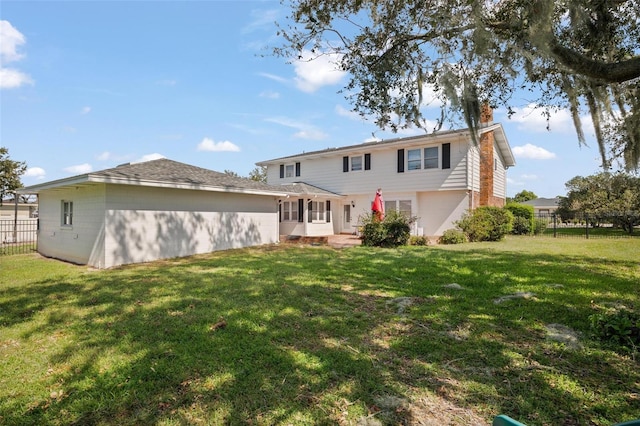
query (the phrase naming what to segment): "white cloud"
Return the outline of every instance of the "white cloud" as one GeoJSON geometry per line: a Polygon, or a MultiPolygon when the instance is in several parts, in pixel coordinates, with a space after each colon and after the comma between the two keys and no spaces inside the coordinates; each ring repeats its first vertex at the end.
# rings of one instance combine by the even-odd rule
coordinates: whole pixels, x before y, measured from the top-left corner
{"type": "Polygon", "coordinates": [[[322,86],[338,84],[347,73],[339,69],[339,62],[341,58],[340,54],[327,53],[316,55],[307,50],[303,50],[300,56],[302,58],[294,62],[294,68],[296,75],[294,80],[299,90],[310,93],[316,91],[322,86]]]}
{"type": "Polygon", "coordinates": [[[361,121],[364,120],[360,115],[360,114],[354,111],[346,109],[346,108],[340,105],[336,105],[335,110],[336,113],[340,116],[348,118],[353,120],[357,120],[361,121]]]}
{"type": "Polygon", "coordinates": [[[521,177],[522,179],[527,180],[537,180],[538,178],[538,176],[534,174],[522,174],[521,177]]]}
{"type": "Polygon", "coordinates": [[[5,63],[22,60],[21,59],[25,56],[17,52],[18,47],[25,44],[26,40],[23,34],[19,32],[16,28],[12,26],[10,22],[5,20],[0,20],[0,37],[3,41],[0,45],[0,62],[5,63]]]}
{"type": "Polygon", "coordinates": [[[85,164],[73,165],[75,166],[70,166],[64,169],[64,171],[71,173],[78,174],[82,174],[89,173],[94,170],[93,169],[91,165],[87,163],[83,163],[85,164]]]}
{"type": "Polygon", "coordinates": [[[96,159],[100,161],[106,161],[110,159],[111,157],[111,153],[107,151],[104,152],[96,156],[96,159]]]}
{"type": "Polygon", "coordinates": [[[26,43],[24,35],[11,25],[10,21],[0,20],[0,39],[3,43],[0,43],[0,89],[7,89],[16,88],[26,84],[33,84],[33,79],[28,75],[18,70],[4,67],[4,64],[21,60],[25,55],[18,52],[18,48],[26,43]]]}
{"type": "Polygon", "coordinates": [[[88,106],[86,106],[82,108],[81,113],[83,115],[85,115],[91,112],[92,108],[88,106]]]}
{"type": "Polygon", "coordinates": [[[257,74],[268,79],[275,81],[279,83],[288,83],[288,80],[285,78],[272,74],[268,73],[261,72],[257,74]]]}
{"type": "Polygon", "coordinates": [[[556,111],[552,111],[548,121],[544,114],[544,110],[540,108],[536,108],[534,104],[530,104],[523,108],[513,108],[514,113],[509,119],[519,124],[519,129],[536,132],[546,132],[549,130],[555,132],[569,133],[574,129],[570,111],[563,109],[556,111]]]}
{"type": "Polygon", "coordinates": [[[299,131],[292,136],[302,139],[317,140],[325,139],[328,135],[319,129],[312,125],[294,120],[284,117],[276,117],[274,118],[268,118],[264,121],[270,122],[298,130],[299,131]]]}
{"type": "Polygon", "coordinates": [[[164,155],[157,153],[154,153],[150,154],[144,155],[139,159],[132,162],[134,163],[140,163],[159,159],[166,158],[164,155]]]}
{"type": "Polygon", "coordinates": [[[259,96],[262,97],[270,99],[276,99],[280,98],[280,93],[273,91],[268,90],[266,91],[261,92],[259,96]]]}
{"type": "Polygon", "coordinates": [[[214,142],[214,140],[205,137],[198,145],[197,148],[198,151],[223,152],[239,152],[240,148],[236,145],[229,141],[214,142]]]}
{"type": "Polygon", "coordinates": [[[39,167],[30,167],[29,169],[28,167],[24,174],[25,177],[32,177],[38,179],[42,179],[44,178],[46,174],[45,170],[39,167]]]}
{"type": "Polygon", "coordinates": [[[546,150],[547,149],[528,143],[522,146],[517,146],[513,148],[513,152],[516,157],[529,159],[540,160],[545,160],[552,159],[556,158],[556,154],[546,150]]]}
{"type": "Polygon", "coordinates": [[[175,86],[177,83],[177,81],[172,79],[163,79],[165,80],[160,80],[156,82],[157,85],[164,86],[175,86]]]}
{"type": "Polygon", "coordinates": [[[21,86],[27,84],[33,85],[33,81],[30,76],[20,71],[14,69],[4,68],[0,68],[0,89],[7,89],[16,88],[21,86]]]}
{"type": "Polygon", "coordinates": [[[251,11],[251,16],[253,20],[247,25],[242,28],[241,33],[246,34],[259,30],[267,29],[267,30],[271,29],[275,30],[275,23],[278,19],[279,13],[277,9],[265,10],[260,9],[256,9],[251,11]]]}

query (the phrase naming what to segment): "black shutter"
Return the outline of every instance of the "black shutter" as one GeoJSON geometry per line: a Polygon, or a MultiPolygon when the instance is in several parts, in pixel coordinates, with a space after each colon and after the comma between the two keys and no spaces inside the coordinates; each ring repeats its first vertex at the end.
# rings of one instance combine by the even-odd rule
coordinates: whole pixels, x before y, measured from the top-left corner
{"type": "Polygon", "coordinates": [[[397,172],[399,173],[403,173],[404,171],[404,149],[399,149],[397,152],[397,172]]]}
{"type": "Polygon", "coordinates": [[[368,153],[364,155],[364,170],[370,170],[371,168],[371,154],[368,153]]]}
{"type": "Polygon", "coordinates": [[[302,199],[298,199],[298,222],[304,222],[304,200],[302,199]]]}
{"type": "Polygon", "coordinates": [[[300,162],[296,162],[295,165],[295,176],[298,177],[300,176],[301,169],[301,165],[300,162]]]}
{"type": "Polygon", "coordinates": [[[282,222],[282,203],[280,202],[278,206],[279,214],[279,222],[282,222]]]}
{"type": "Polygon", "coordinates": [[[331,208],[331,204],[330,200],[327,200],[326,203],[326,221],[327,223],[331,222],[331,216],[330,212],[331,208]]]}
{"type": "Polygon", "coordinates": [[[348,172],[349,170],[349,158],[348,156],[344,156],[343,159],[343,172],[348,172]]]}
{"type": "Polygon", "coordinates": [[[308,222],[311,223],[312,221],[313,212],[312,209],[312,202],[310,199],[307,204],[308,204],[308,222]]]}
{"type": "Polygon", "coordinates": [[[450,143],[445,143],[443,144],[442,145],[442,169],[449,169],[451,166],[451,148],[450,143]]]}
{"type": "Polygon", "coordinates": [[[284,178],[285,174],[285,168],[284,164],[281,164],[280,167],[280,177],[281,179],[284,178]]]}

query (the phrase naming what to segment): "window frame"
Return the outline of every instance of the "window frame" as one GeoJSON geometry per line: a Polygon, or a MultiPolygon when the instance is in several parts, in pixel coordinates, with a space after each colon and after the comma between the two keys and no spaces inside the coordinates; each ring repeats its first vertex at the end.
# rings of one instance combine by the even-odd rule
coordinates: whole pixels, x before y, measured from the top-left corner
{"type": "Polygon", "coordinates": [[[350,170],[351,172],[364,170],[364,163],[362,154],[357,156],[351,156],[350,159],[350,170]]]}
{"type": "Polygon", "coordinates": [[[61,227],[73,227],[73,201],[69,200],[61,200],[61,227]]]}
{"type": "Polygon", "coordinates": [[[298,222],[299,217],[298,206],[298,200],[294,201],[284,201],[282,204],[282,222],[298,222]]]}
{"type": "Polygon", "coordinates": [[[412,170],[422,170],[422,151],[421,147],[416,149],[407,149],[407,170],[411,171],[412,170]],[[415,155],[417,152],[417,158],[412,158],[412,153],[415,155]]]}
{"type": "Polygon", "coordinates": [[[424,170],[433,169],[439,169],[439,149],[437,145],[432,147],[426,147],[423,149],[424,159],[424,170]],[[427,151],[431,152],[435,152],[435,156],[431,155],[432,156],[427,156],[427,151]],[[431,164],[428,166],[428,162],[431,164]]]}

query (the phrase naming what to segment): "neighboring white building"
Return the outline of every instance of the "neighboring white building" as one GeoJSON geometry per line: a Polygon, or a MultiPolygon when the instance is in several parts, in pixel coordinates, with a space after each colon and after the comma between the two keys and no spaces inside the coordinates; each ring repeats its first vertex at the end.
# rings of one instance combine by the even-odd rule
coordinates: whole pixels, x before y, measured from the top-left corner
{"type": "Polygon", "coordinates": [[[556,212],[560,199],[557,197],[553,198],[539,198],[522,202],[520,204],[530,205],[533,206],[535,215],[550,215],[556,212]]]}
{"type": "Polygon", "coordinates": [[[260,162],[256,165],[266,167],[267,183],[274,185],[305,184],[326,191],[330,196],[316,194],[312,197],[303,195],[280,198],[280,235],[314,236],[354,232],[362,216],[368,214],[377,188],[382,188],[386,210],[396,210],[418,218],[412,233],[429,237],[438,237],[446,230],[452,228],[466,211],[481,205],[503,206],[506,198],[506,170],[516,163],[502,126],[492,123],[491,111],[485,113],[478,144],[473,144],[469,130],[446,131],[428,135],[365,143],[305,153],[260,162]]]}

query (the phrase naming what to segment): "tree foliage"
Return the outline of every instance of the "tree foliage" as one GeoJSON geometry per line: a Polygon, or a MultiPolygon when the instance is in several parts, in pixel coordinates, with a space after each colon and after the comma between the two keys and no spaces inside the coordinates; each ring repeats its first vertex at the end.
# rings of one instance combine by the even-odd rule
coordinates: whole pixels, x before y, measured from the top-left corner
{"type": "Polygon", "coordinates": [[[266,166],[259,166],[250,171],[249,176],[248,176],[250,180],[267,183],[267,170],[266,166]]]}
{"type": "Polygon", "coordinates": [[[640,225],[640,178],[624,173],[602,173],[585,177],[578,176],[573,178],[566,183],[567,197],[560,197],[558,212],[563,218],[570,217],[575,213],[582,213],[588,215],[595,222],[606,219],[614,218],[614,222],[628,232],[632,232],[634,226],[640,225]]]}
{"type": "Polygon", "coordinates": [[[8,149],[4,147],[0,147],[0,206],[3,200],[11,193],[13,198],[12,192],[23,186],[20,177],[26,170],[26,163],[12,160],[10,159],[8,149]]]}
{"type": "Polygon", "coordinates": [[[610,168],[614,158],[622,160],[628,169],[638,168],[640,156],[640,2],[633,0],[504,0],[498,1],[434,0],[283,0],[292,10],[286,24],[281,24],[279,34],[285,41],[274,53],[296,60],[306,58],[309,51],[316,57],[332,53],[338,58],[339,66],[351,75],[344,90],[355,111],[364,116],[374,115],[378,127],[396,129],[411,126],[427,127],[422,111],[427,86],[433,89],[442,106],[435,130],[452,118],[462,116],[470,128],[477,129],[481,103],[486,102],[495,107],[504,106],[511,114],[514,93],[523,90],[528,91],[538,107],[543,107],[548,118],[557,109],[566,108],[570,110],[580,143],[585,143],[581,114],[588,111],[593,122],[605,171],[610,168]]]}
{"type": "Polygon", "coordinates": [[[515,194],[514,198],[511,200],[517,203],[521,203],[527,201],[533,200],[539,197],[533,192],[527,190],[523,190],[516,194],[515,194]]]}

